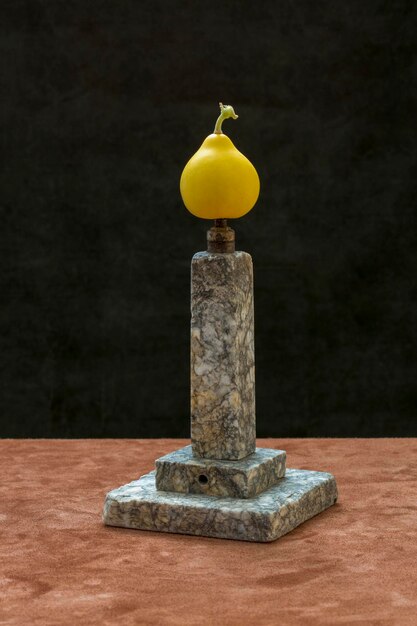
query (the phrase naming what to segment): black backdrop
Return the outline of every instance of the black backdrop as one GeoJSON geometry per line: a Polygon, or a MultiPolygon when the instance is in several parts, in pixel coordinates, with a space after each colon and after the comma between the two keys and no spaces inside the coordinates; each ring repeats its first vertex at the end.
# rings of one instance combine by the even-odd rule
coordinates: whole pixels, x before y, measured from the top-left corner
{"type": "Polygon", "coordinates": [[[1,51],[1,323],[0,436],[48,437],[189,436],[189,275],[191,254],[204,248],[207,223],[190,215],[182,205],[178,188],[181,169],[215,124],[218,100],[233,104],[240,119],[225,122],[224,130],[257,167],[261,180],[261,197],[252,213],[234,222],[239,248],[252,253],[255,269],[257,420],[259,436],[355,436],[416,435],[417,322],[416,115],[416,5],[411,1],[346,1],[187,2],[126,0],[2,0],[0,7],[1,51]]]}

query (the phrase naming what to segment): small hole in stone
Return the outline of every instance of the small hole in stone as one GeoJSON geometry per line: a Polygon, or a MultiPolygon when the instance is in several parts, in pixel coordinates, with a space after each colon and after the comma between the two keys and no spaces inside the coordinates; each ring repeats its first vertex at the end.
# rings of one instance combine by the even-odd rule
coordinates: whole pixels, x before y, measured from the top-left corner
{"type": "Polygon", "coordinates": [[[199,482],[204,485],[208,483],[208,477],[204,474],[200,474],[198,478],[199,482]]]}

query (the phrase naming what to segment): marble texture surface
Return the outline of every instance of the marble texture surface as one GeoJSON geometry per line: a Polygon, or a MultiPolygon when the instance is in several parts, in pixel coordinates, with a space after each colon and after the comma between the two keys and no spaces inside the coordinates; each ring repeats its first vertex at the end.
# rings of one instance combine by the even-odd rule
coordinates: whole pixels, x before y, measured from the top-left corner
{"type": "Polygon", "coordinates": [[[244,499],[157,491],[155,485],[155,471],[108,493],[106,497],[103,514],[103,520],[105,525],[137,529],[261,542],[272,541],[287,533],[302,523],[335,503],[337,496],[337,488],[335,479],[331,474],[306,470],[289,469],[283,479],[276,485],[254,498],[244,499]]]}
{"type": "Polygon", "coordinates": [[[253,294],[253,272],[251,255],[240,251],[227,254],[200,252],[193,256],[191,267],[191,437],[193,450],[196,456],[206,458],[238,460],[254,452],[256,446],[254,333],[253,294]]]}
{"type": "Polygon", "coordinates": [[[238,498],[249,498],[253,497],[277,483],[285,475],[286,459],[286,451],[267,448],[256,448],[255,452],[241,460],[235,461],[206,459],[195,457],[192,451],[192,446],[188,445],[156,460],[156,486],[158,490],[221,496],[228,496],[238,498]]]}

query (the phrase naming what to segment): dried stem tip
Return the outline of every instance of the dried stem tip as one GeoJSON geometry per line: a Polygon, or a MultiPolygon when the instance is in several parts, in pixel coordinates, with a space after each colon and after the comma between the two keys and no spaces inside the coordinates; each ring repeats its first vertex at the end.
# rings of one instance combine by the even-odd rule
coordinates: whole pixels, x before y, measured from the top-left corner
{"type": "Polygon", "coordinates": [[[224,120],[229,118],[236,119],[238,118],[238,116],[231,105],[223,105],[220,101],[219,105],[220,107],[220,114],[216,122],[214,130],[214,134],[222,134],[222,129],[221,127],[224,120]]]}

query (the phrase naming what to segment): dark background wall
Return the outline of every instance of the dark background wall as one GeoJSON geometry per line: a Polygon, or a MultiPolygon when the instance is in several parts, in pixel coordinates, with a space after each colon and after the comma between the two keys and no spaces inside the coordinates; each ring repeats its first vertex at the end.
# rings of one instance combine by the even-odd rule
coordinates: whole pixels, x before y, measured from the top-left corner
{"type": "Polygon", "coordinates": [[[69,437],[102,436],[187,436],[189,432],[189,275],[191,254],[204,248],[207,223],[190,215],[183,206],[177,187],[183,166],[213,128],[219,100],[235,105],[239,120],[225,122],[224,130],[259,169],[262,196],[252,213],[234,223],[240,248],[252,253],[255,269],[255,292],[258,434],[276,436],[354,436],[417,435],[417,374],[416,61],[417,5],[411,1],[346,1],[187,2],[124,0],[2,0],[0,6],[1,52],[1,269],[0,436],[69,437]]]}

